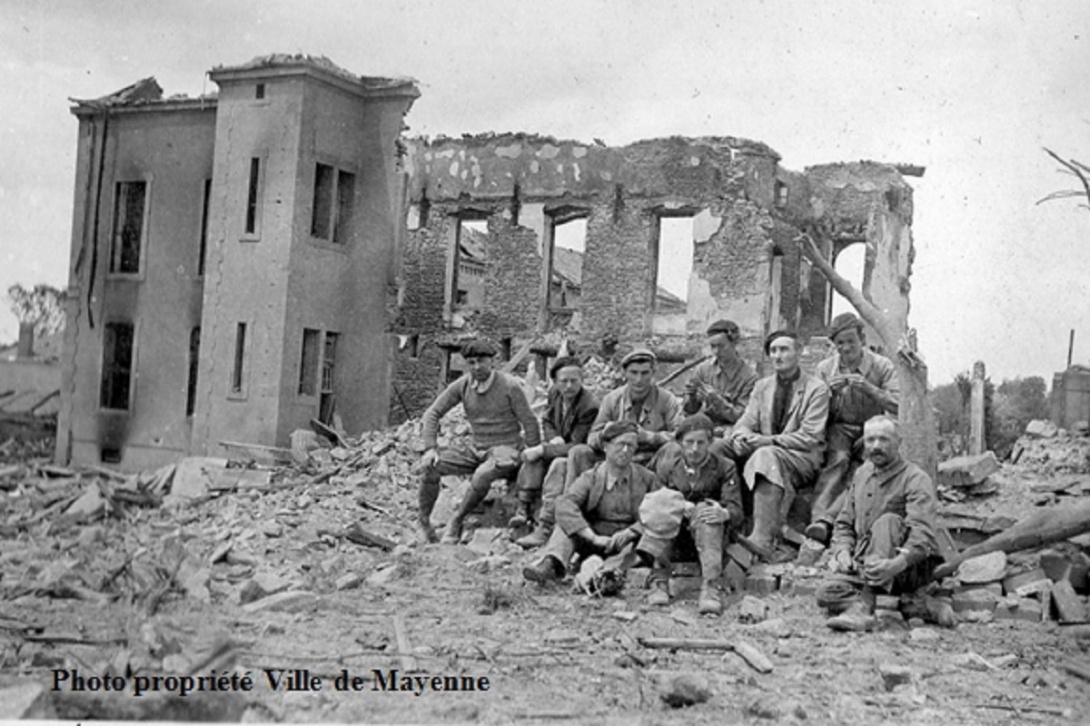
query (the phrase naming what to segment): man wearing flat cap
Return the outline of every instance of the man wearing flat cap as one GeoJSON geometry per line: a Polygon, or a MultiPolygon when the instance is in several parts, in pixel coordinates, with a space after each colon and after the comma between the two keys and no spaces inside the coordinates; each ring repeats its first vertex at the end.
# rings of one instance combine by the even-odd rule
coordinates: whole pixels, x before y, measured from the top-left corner
{"type": "Polygon", "coordinates": [[[718,320],[707,329],[708,344],[714,356],[695,367],[686,385],[685,414],[693,414],[700,412],[708,416],[716,427],[726,427],[734,424],[743,413],[758,377],[755,372],[737,353],[736,344],[740,337],[739,327],[731,320],[718,320]]]}
{"type": "Polygon", "coordinates": [[[782,523],[798,489],[812,484],[820,469],[824,448],[829,396],[827,387],[821,380],[803,373],[799,365],[800,346],[796,333],[781,330],[770,333],[765,342],[765,351],[773,363],[774,375],[759,380],[744,411],[723,450],[738,461],[745,461],[743,477],[753,496],[753,526],[748,540],[769,558],[774,554],[782,523]]]}
{"type": "Polygon", "coordinates": [[[567,468],[567,456],[573,445],[586,443],[591,427],[599,411],[598,401],[582,384],[582,363],[578,357],[559,357],[552,365],[549,372],[553,383],[548,392],[546,412],[542,418],[543,442],[535,447],[529,447],[522,452],[523,463],[518,476],[519,496],[519,510],[509,524],[511,528],[519,527],[532,518],[532,507],[540,497],[541,502],[534,531],[518,540],[518,544],[526,548],[540,547],[547,541],[555,523],[555,500],[563,492],[567,468]]]}
{"type": "Polygon", "coordinates": [[[640,505],[640,518],[645,532],[636,550],[653,562],[648,602],[652,605],[665,605],[669,603],[668,583],[672,558],[677,555],[695,555],[700,561],[702,584],[698,604],[699,613],[720,615],[722,607],[716,584],[722,573],[723,547],[726,531],[743,523],[743,509],[736,468],[728,459],[709,450],[713,435],[713,422],[703,414],[695,414],[682,419],[675,436],[680,447],[664,450],[655,460],[656,486],[640,505]]]}
{"type": "Polygon", "coordinates": [[[599,438],[605,449],[605,459],[576,479],[556,501],[557,525],[536,562],[522,570],[525,579],[542,583],[560,579],[566,574],[574,553],[609,555],[620,552],[623,548],[639,539],[642,529],[638,517],[640,504],[654,483],[654,474],[632,461],[638,446],[638,426],[630,420],[608,423],[599,433],[599,438]]]}
{"type": "Polygon", "coordinates": [[[654,353],[645,348],[636,348],[622,358],[621,365],[627,383],[604,396],[597,416],[591,427],[587,444],[573,446],[569,452],[566,484],[570,485],[580,475],[601,459],[602,445],[601,434],[606,425],[612,422],[629,421],[636,424],[639,447],[634,457],[635,463],[648,464],[660,447],[672,440],[672,433],[682,417],[682,404],[673,393],[656,385],[654,379],[656,360],[654,353]]]}
{"type": "Polygon", "coordinates": [[[830,388],[830,411],[826,434],[826,451],[823,469],[816,484],[810,524],[806,531],[808,537],[828,546],[834,522],[843,503],[850,483],[851,465],[861,463],[863,458],[863,424],[871,418],[881,414],[898,415],[899,389],[896,368],[889,359],[866,348],[862,322],[853,313],[847,312],[834,317],[828,334],[836,348],[836,353],[819,363],[815,373],[830,388]]]}
{"type": "Polygon", "coordinates": [[[496,349],[487,341],[473,340],[463,345],[461,352],[469,371],[446,388],[423,415],[423,437],[426,450],[419,461],[422,473],[419,492],[419,526],[426,541],[433,542],[437,539],[429,518],[439,494],[441,476],[455,474],[472,474],[470,488],[444,531],[443,542],[456,543],[460,541],[464,518],[485,498],[493,481],[502,478],[512,478],[517,474],[522,446],[536,447],[541,441],[540,427],[518,382],[514,377],[492,370],[496,349]],[[459,403],[463,405],[472,432],[473,444],[470,448],[437,447],[437,432],[440,418],[459,403]]]}

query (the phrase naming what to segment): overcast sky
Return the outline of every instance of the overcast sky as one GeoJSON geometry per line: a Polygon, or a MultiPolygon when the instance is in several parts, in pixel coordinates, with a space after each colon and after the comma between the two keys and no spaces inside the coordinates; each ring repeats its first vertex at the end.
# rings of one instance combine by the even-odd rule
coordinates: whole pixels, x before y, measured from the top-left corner
{"type": "MultiPolygon", "coordinates": [[[[213,91],[206,70],[277,51],[325,55],[350,71],[365,75],[409,75],[419,80],[423,94],[407,118],[413,134],[522,130],[618,145],[642,138],[671,135],[735,135],[764,141],[781,154],[786,167],[865,159],[925,165],[926,177],[914,180],[916,253],[910,319],[937,384],[983,359],[994,381],[1020,375],[1050,376],[1065,365],[1069,330],[1076,329],[1075,362],[1090,363],[1090,212],[1067,200],[1036,206],[1036,200],[1075,181],[1060,174],[1041,146],[1090,163],[1090,4],[1082,0],[1039,2],[871,2],[851,1],[759,2],[754,0],[567,2],[352,1],[168,2],[101,0],[2,0],[0,15],[0,293],[13,283],[65,285],[70,240],[77,124],[66,99],[98,97],[146,76],[155,76],[168,94],[213,91]]],[[[0,341],[15,338],[16,323],[5,304],[0,312],[0,341]]]]}

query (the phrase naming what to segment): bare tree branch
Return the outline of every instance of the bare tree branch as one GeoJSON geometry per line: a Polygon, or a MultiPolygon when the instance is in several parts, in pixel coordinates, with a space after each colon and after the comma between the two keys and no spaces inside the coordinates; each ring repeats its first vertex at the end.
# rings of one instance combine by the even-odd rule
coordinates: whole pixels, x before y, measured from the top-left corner
{"type": "Polygon", "coordinates": [[[1083,164],[1074,160],[1065,160],[1047,147],[1043,147],[1044,151],[1066,169],[1075,175],[1079,180],[1083,187],[1083,193],[1089,202],[1090,200],[1090,182],[1083,170],[1090,172],[1090,168],[1083,164]]]}

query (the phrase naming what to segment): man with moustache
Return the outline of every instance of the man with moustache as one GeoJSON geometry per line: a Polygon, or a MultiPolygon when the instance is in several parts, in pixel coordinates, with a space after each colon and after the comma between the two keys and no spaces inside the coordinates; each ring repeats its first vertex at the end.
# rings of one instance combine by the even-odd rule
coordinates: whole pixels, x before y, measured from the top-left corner
{"type": "Polygon", "coordinates": [[[463,345],[461,352],[469,371],[446,388],[423,415],[423,437],[426,448],[418,466],[423,470],[419,491],[419,529],[427,542],[436,542],[436,534],[430,523],[430,517],[439,494],[441,476],[454,474],[471,474],[470,488],[447,526],[442,539],[444,543],[459,543],[464,519],[487,495],[492,482],[497,479],[513,477],[517,474],[522,446],[537,447],[541,440],[541,430],[518,380],[492,368],[497,349],[485,340],[471,340],[463,345]],[[437,447],[437,432],[440,418],[459,403],[463,405],[472,432],[473,444],[470,448],[437,447]]]}

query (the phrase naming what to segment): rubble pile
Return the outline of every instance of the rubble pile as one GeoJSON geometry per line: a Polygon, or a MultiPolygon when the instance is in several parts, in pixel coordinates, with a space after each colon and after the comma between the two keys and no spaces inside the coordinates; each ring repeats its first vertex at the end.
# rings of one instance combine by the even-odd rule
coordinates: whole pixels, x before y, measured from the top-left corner
{"type": "Polygon", "coordinates": [[[1090,438],[1084,428],[1069,430],[1060,429],[1050,422],[1035,419],[1027,425],[1025,433],[1016,443],[1011,454],[1011,462],[1031,468],[1040,473],[1090,473],[1090,438]]]}
{"type": "Polygon", "coordinates": [[[989,451],[979,455],[967,455],[952,458],[939,464],[937,488],[939,496],[946,500],[960,502],[969,497],[985,496],[995,494],[999,488],[997,482],[990,477],[1000,470],[1000,464],[994,453],[989,451]]]}

